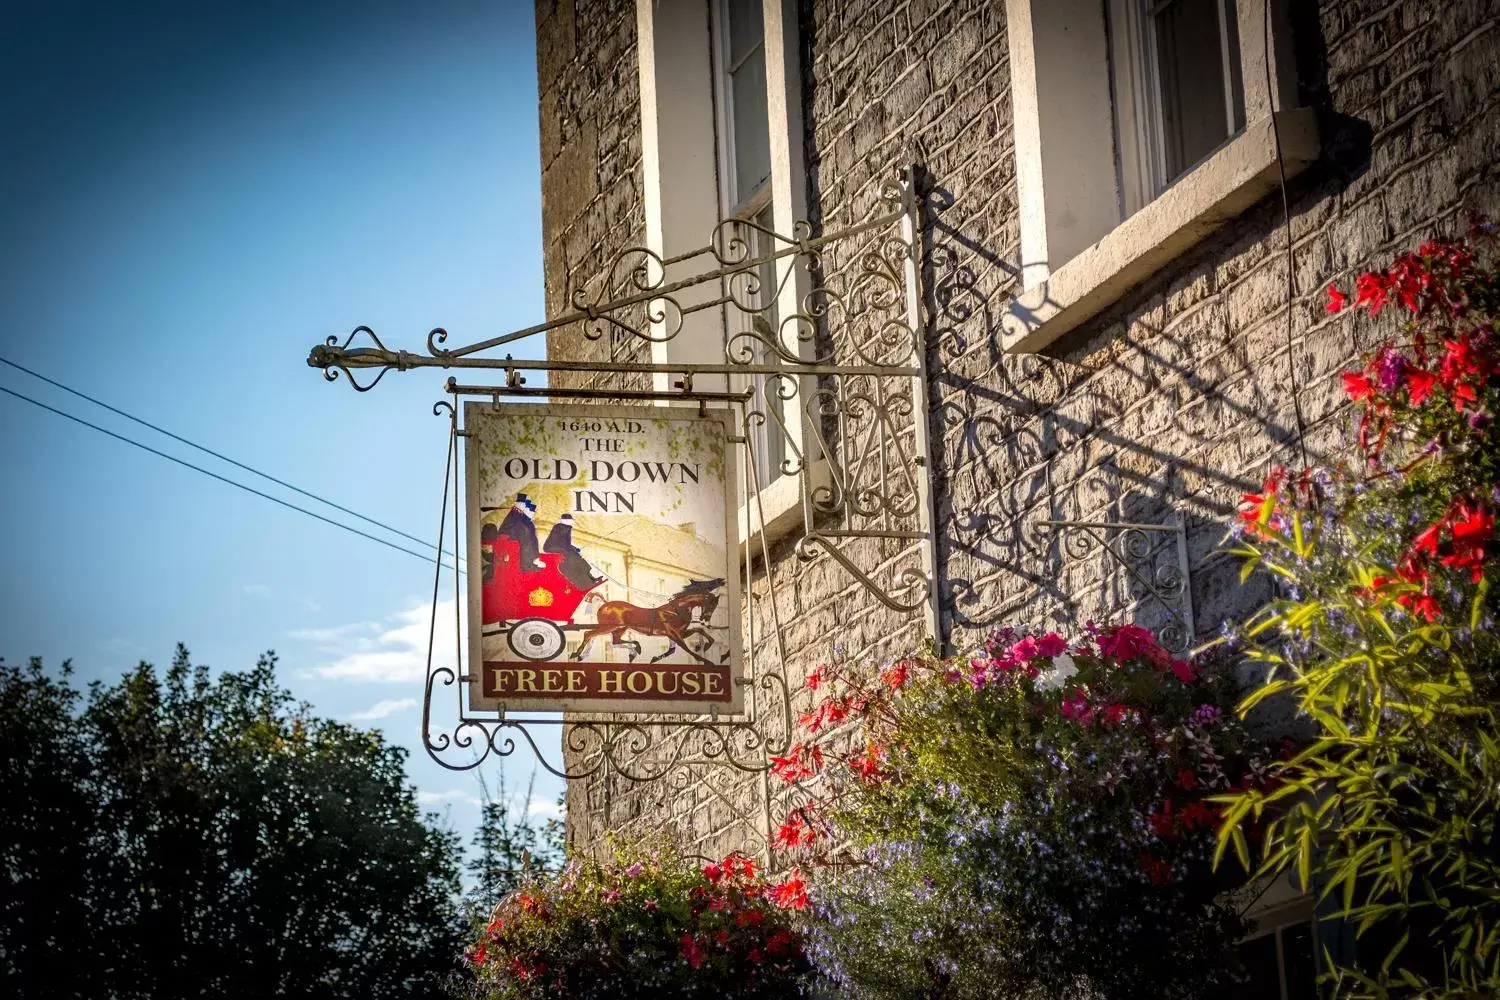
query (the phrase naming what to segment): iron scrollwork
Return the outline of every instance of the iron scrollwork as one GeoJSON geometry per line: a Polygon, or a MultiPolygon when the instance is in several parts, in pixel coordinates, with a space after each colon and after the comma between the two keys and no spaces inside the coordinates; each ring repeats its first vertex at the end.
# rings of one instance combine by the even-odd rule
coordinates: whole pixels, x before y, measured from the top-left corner
{"type": "MultiPolygon", "coordinates": [[[[920,207],[910,173],[885,187],[866,218],[825,233],[803,220],[784,233],[742,218],[718,222],[703,247],[670,257],[640,245],[624,248],[605,261],[592,281],[570,285],[569,310],[541,324],[457,347],[441,326],[428,332],[424,352],[391,351],[368,326],[313,347],[307,362],[333,380],[341,374],[359,391],[369,391],[390,371],[424,368],[489,368],[505,372],[504,386],[448,386],[450,392],[503,396],[542,393],[523,387],[525,371],[562,371],[593,375],[656,375],[679,380],[680,392],[631,389],[630,399],[666,398],[739,408],[747,529],[761,550],[744,545],[745,573],[767,574],[772,619],[776,614],[774,569],[766,540],[749,522],[767,523],[760,480],[768,472],[797,482],[803,533],[793,550],[800,560],[832,559],[882,605],[901,614],[925,611],[936,634],[935,569],[928,459],[926,357],[917,254],[920,207]],[[497,347],[576,323],[585,338],[650,348],[681,336],[687,316],[722,309],[726,330],[722,363],[595,362],[496,356],[497,347]],[[726,382],[729,391],[693,392],[693,378],[711,376],[726,382]]],[[[772,662],[756,662],[753,641],[746,643],[750,666],[744,717],[567,717],[537,719],[465,714],[462,693],[469,677],[461,665],[429,664],[422,717],[427,750],[443,767],[466,769],[526,746],[551,773],[569,779],[611,772],[636,782],[654,781],[699,765],[724,765],[745,772],[766,771],[770,757],[786,751],[792,730],[785,650],[772,662]],[[459,702],[455,723],[443,732],[433,731],[433,699],[451,690],[459,702]],[[564,760],[549,760],[533,735],[535,725],[561,725],[564,760]]],[[[458,412],[446,407],[453,428],[447,477],[458,483],[458,412]]],[[[616,388],[567,388],[569,398],[615,399],[616,388]]],[[[455,485],[452,518],[456,530],[459,515],[455,485]]],[[[444,525],[450,512],[445,481],[444,525]]]]}
{"type": "Polygon", "coordinates": [[[1180,520],[1173,518],[1169,523],[1159,524],[1095,521],[1044,520],[1034,523],[1033,531],[1040,542],[1057,541],[1062,557],[1067,560],[1081,560],[1102,555],[1165,615],[1165,620],[1155,631],[1164,647],[1183,654],[1191,648],[1195,636],[1185,529],[1180,520]]]}

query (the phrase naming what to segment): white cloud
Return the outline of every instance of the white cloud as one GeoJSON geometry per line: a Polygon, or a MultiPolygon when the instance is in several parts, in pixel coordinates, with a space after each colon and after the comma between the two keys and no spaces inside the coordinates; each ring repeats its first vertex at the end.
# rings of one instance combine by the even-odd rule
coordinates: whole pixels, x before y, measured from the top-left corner
{"type": "MultiPolygon", "coordinates": [[[[378,622],[360,622],[329,627],[295,630],[290,637],[311,643],[330,659],[311,668],[311,675],[324,678],[386,683],[423,683],[425,676],[432,604],[419,602],[378,622]]],[[[455,663],[456,645],[454,623],[455,600],[438,601],[433,654],[434,666],[451,666],[455,663]]]]}
{"type": "Polygon", "coordinates": [[[545,819],[559,819],[563,818],[564,809],[554,800],[549,800],[538,798],[534,798],[529,802],[526,810],[528,814],[545,819]]]}
{"type": "Polygon", "coordinates": [[[264,584],[246,584],[241,587],[242,593],[250,597],[263,598],[269,598],[272,593],[271,588],[264,584]]]}
{"type": "Polygon", "coordinates": [[[352,713],[347,717],[352,721],[371,721],[385,718],[396,713],[416,707],[418,703],[416,698],[384,699],[367,709],[352,713]]]}
{"type": "Polygon", "coordinates": [[[470,793],[457,789],[449,789],[440,791],[418,790],[416,798],[419,805],[430,807],[455,803],[463,803],[477,807],[482,804],[480,799],[470,793]]]}

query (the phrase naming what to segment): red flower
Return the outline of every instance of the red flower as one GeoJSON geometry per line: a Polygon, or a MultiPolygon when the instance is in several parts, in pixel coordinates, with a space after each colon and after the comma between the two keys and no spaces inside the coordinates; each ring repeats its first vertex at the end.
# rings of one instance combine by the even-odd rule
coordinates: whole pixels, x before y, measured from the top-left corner
{"type": "Polygon", "coordinates": [[[795,949],[797,945],[797,937],[791,932],[783,928],[779,928],[767,936],[766,946],[768,953],[774,956],[786,953],[795,949]]]}
{"type": "Polygon", "coordinates": [[[726,873],[730,877],[740,876],[746,879],[754,879],[756,873],[755,864],[750,858],[738,853],[732,853],[724,858],[721,863],[726,873]]]}
{"type": "Polygon", "coordinates": [[[816,746],[807,747],[801,741],[792,745],[786,755],[771,756],[770,760],[772,772],[789,784],[812,776],[823,767],[823,754],[821,748],[816,746]]]}
{"type": "Polygon", "coordinates": [[[1356,401],[1364,401],[1375,395],[1375,388],[1370,378],[1361,373],[1353,372],[1344,372],[1342,376],[1344,390],[1349,398],[1356,401]]]}
{"type": "Polygon", "coordinates": [[[1431,556],[1437,555],[1444,522],[1440,521],[1430,526],[1417,536],[1411,547],[1411,551],[1415,553],[1424,553],[1431,556]]]}
{"type": "Polygon", "coordinates": [[[773,843],[777,846],[791,848],[810,846],[816,842],[818,835],[816,829],[808,822],[802,810],[796,810],[790,814],[776,832],[773,843]]]}
{"type": "Polygon", "coordinates": [[[1346,305],[1346,295],[1338,290],[1335,286],[1330,285],[1327,290],[1328,301],[1325,307],[1327,312],[1331,314],[1335,314],[1343,310],[1346,305]]]}
{"type": "Polygon", "coordinates": [[[1197,671],[1191,662],[1181,659],[1172,659],[1170,666],[1171,672],[1181,682],[1185,684],[1190,683],[1197,677],[1197,671]]]}
{"type": "Polygon", "coordinates": [[[1452,553],[1440,561],[1449,568],[1470,571],[1472,581],[1476,583],[1482,578],[1486,546],[1494,539],[1495,517],[1481,508],[1470,508],[1466,505],[1460,505],[1452,529],[1452,553]]]}
{"type": "Polygon", "coordinates": [[[1148,816],[1148,821],[1157,835],[1163,838],[1171,836],[1175,829],[1175,818],[1173,814],[1173,804],[1171,799],[1167,799],[1158,807],[1153,809],[1148,816]]]}
{"type": "Polygon", "coordinates": [[[1190,831],[1198,827],[1208,827],[1213,825],[1217,818],[1216,810],[1205,802],[1199,801],[1194,801],[1183,807],[1179,815],[1180,820],[1184,830],[1190,831]]]}
{"type": "Polygon", "coordinates": [[[768,896],[773,904],[784,909],[805,909],[809,900],[806,884],[795,869],[785,881],[769,886],[768,896]]]}
{"type": "Polygon", "coordinates": [[[735,917],[736,926],[743,928],[757,926],[764,922],[765,917],[763,911],[752,909],[747,909],[738,913],[735,917]]]}
{"type": "Polygon", "coordinates": [[[850,760],[849,765],[859,779],[864,782],[871,783],[877,780],[880,776],[880,767],[883,757],[883,753],[875,743],[872,741],[867,743],[865,750],[861,755],[850,760]]]}
{"type": "Polygon", "coordinates": [[[1073,695],[1063,700],[1060,706],[1060,713],[1066,719],[1079,722],[1084,725],[1089,725],[1092,719],[1093,713],[1081,691],[1076,691],[1073,695]]]}
{"type": "Polygon", "coordinates": [[[1372,316],[1378,315],[1385,304],[1391,283],[1386,276],[1377,272],[1370,272],[1357,276],[1355,306],[1367,306],[1372,316]]]}
{"type": "Polygon", "coordinates": [[[1196,773],[1192,768],[1186,768],[1179,771],[1175,779],[1175,783],[1181,788],[1185,790],[1192,790],[1197,786],[1198,780],[1196,773]]]}
{"type": "Polygon", "coordinates": [[[1408,392],[1408,400],[1411,405],[1416,406],[1421,405],[1430,394],[1437,380],[1437,375],[1422,369],[1410,368],[1406,372],[1406,385],[1408,392]]]}
{"type": "Polygon", "coordinates": [[[805,682],[806,687],[812,691],[817,691],[824,679],[824,673],[825,666],[821,664],[813,669],[807,676],[805,682]]]}
{"type": "Polygon", "coordinates": [[[1110,629],[1101,634],[1097,642],[1100,654],[1105,657],[1117,660],[1127,660],[1143,657],[1156,662],[1163,653],[1153,634],[1147,629],[1134,625],[1122,625],[1110,629]]]}
{"type": "Polygon", "coordinates": [[[880,680],[893,690],[898,690],[908,683],[910,666],[908,661],[901,659],[880,674],[880,680]]]}
{"type": "Polygon", "coordinates": [[[477,966],[482,965],[488,960],[488,953],[486,945],[482,943],[471,950],[467,955],[470,962],[477,966]]]}
{"type": "Polygon", "coordinates": [[[1172,874],[1170,866],[1164,861],[1149,854],[1142,853],[1139,860],[1142,871],[1146,873],[1152,884],[1163,884],[1172,881],[1172,874]]]}
{"type": "Polygon", "coordinates": [[[724,870],[719,864],[711,862],[703,866],[702,873],[704,877],[713,883],[718,883],[724,876],[724,870]]]}
{"type": "Polygon", "coordinates": [[[705,959],[705,953],[691,934],[686,933],[681,936],[679,941],[681,953],[693,970],[701,967],[705,959]]]}
{"type": "Polygon", "coordinates": [[[1437,620],[1441,615],[1441,608],[1436,599],[1426,592],[1407,593],[1397,597],[1397,603],[1403,606],[1415,617],[1421,617],[1430,622],[1437,620]]]}

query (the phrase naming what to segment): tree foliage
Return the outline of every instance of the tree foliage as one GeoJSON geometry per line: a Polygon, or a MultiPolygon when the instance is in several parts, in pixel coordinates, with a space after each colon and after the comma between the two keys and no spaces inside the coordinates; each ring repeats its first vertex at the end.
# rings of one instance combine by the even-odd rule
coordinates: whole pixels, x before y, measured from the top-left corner
{"type": "MultiPolygon", "coordinates": [[[[1277,789],[1248,789],[1227,798],[1228,816],[1220,847],[1249,861],[1255,851],[1262,873],[1292,871],[1300,885],[1319,887],[1327,916],[1354,922],[1362,947],[1328,954],[1339,993],[1359,997],[1467,997],[1500,995],[1500,735],[1500,643],[1496,639],[1495,511],[1500,502],[1500,341],[1493,325],[1500,306],[1500,276],[1469,243],[1435,241],[1356,282],[1355,305],[1376,315],[1390,303],[1405,311],[1401,341],[1386,345],[1342,381],[1360,411],[1359,448],[1351,465],[1294,476],[1275,471],[1259,494],[1246,495],[1240,530],[1246,573],[1266,570],[1282,582],[1283,594],[1249,624],[1249,656],[1270,668],[1271,681],[1246,700],[1247,709],[1272,696],[1289,696],[1316,728],[1315,739],[1277,770],[1277,789]],[[1264,821],[1264,838],[1247,836],[1247,824],[1264,821]]],[[[1328,310],[1342,311],[1346,296],[1332,288],[1328,310]]],[[[1481,223],[1472,234],[1487,245],[1489,228],[1481,223]]]]}
{"type": "Polygon", "coordinates": [[[404,773],[404,750],[387,745],[379,734],[316,718],[275,683],[275,660],[268,654],[251,671],[211,675],[181,648],[164,673],[144,664],[112,685],[94,684],[85,696],[72,686],[66,669],[54,679],[34,660],[25,669],[0,664],[0,855],[0,993],[19,998],[328,997],[403,998],[441,995],[439,981],[452,972],[461,925],[456,910],[458,851],[454,836],[424,822],[404,773]]]}
{"type": "MultiPolygon", "coordinates": [[[[468,894],[468,905],[473,919],[483,923],[496,905],[531,873],[562,867],[565,859],[565,824],[561,818],[549,817],[538,824],[532,808],[536,772],[529,778],[518,805],[510,798],[503,769],[497,772],[497,786],[493,795],[481,780],[483,794],[480,822],[472,838],[473,856],[467,866],[474,882],[468,894]]],[[[565,795],[560,794],[555,804],[561,809],[565,804],[565,795]]]]}

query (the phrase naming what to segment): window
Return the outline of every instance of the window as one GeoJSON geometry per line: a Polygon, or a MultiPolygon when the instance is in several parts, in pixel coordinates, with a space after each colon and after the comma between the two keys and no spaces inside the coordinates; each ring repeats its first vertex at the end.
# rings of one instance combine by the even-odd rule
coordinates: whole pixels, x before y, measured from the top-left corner
{"type": "Polygon", "coordinates": [[[1110,0],[1109,9],[1110,55],[1122,216],[1132,215],[1243,127],[1245,120],[1238,33],[1238,15],[1234,0],[1110,0]]]}
{"type": "Polygon", "coordinates": [[[1250,979],[1231,994],[1230,1000],[1317,1000],[1316,978],[1317,966],[1315,943],[1315,925],[1312,919],[1304,918],[1267,929],[1241,942],[1238,951],[1250,979]]]}
{"type": "MultiPolygon", "coordinates": [[[[668,260],[663,273],[668,282],[701,270],[702,260],[679,258],[702,247],[723,219],[734,219],[752,257],[761,257],[774,250],[768,231],[791,234],[795,220],[807,216],[798,30],[798,0],[635,0],[641,109],[642,184],[647,246],[668,260]]],[[[806,269],[788,257],[757,269],[754,293],[739,296],[754,312],[719,307],[726,288],[709,282],[678,297],[685,311],[680,333],[651,346],[653,362],[723,364],[726,339],[745,332],[780,334],[778,319],[798,310],[812,287],[806,269]]],[[[783,403],[762,376],[700,376],[694,387],[714,391],[754,387],[767,421],[753,441],[761,494],[755,503],[743,505],[738,518],[745,536],[776,537],[802,522],[800,479],[779,474],[781,463],[807,435],[800,406],[783,403]]],[[[827,475],[826,465],[814,460],[805,473],[811,483],[827,475]]],[[[658,375],[653,384],[662,391],[670,388],[666,376],[658,375]]],[[[756,360],[768,360],[772,348],[760,348],[756,360]]],[[[803,351],[806,346],[793,341],[784,350],[803,351]]]]}
{"type": "Polygon", "coordinates": [[[767,95],[766,56],[762,0],[716,0],[714,24],[717,94],[721,108],[718,131],[725,169],[725,214],[739,214],[762,193],[770,179],[771,165],[767,95]]]}
{"type": "MultiPolygon", "coordinates": [[[[716,128],[721,159],[721,214],[745,221],[734,228],[751,258],[769,255],[777,249],[771,233],[775,231],[772,201],[770,136],[766,76],[766,51],[762,0],[715,0],[714,35],[715,94],[719,107],[716,128]]],[[[767,261],[754,272],[726,280],[726,294],[746,308],[726,307],[726,339],[748,332],[773,339],[779,336],[776,266],[767,261]]],[[[783,402],[765,376],[749,376],[733,380],[731,389],[755,388],[753,409],[760,410],[766,422],[751,427],[755,479],[740,483],[742,502],[755,484],[765,487],[778,477],[787,446],[782,428],[783,402]]],[[[771,350],[756,345],[755,362],[770,363],[771,350]]]]}
{"type": "Polygon", "coordinates": [[[1297,85],[1286,0],[1006,0],[1012,115],[1020,223],[1020,289],[1002,318],[1001,346],[1009,352],[1036,352],[1087,321],[1190,247],[1315,162],[1320,151],[1313,109],[1296,107],[1297,85]]]}

